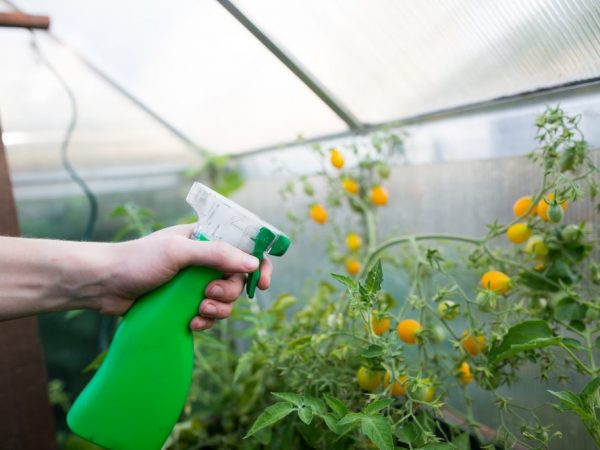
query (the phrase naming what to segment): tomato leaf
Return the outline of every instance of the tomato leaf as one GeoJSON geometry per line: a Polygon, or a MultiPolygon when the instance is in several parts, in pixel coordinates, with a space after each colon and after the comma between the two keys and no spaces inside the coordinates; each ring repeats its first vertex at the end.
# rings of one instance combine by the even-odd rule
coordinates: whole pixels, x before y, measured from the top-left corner
{"type": "Polygon", "coordinates": [[[312,421],[314,416],[314,412],[312,408],[309,406],[302,406],[298,411],[298,416],[306,425],[310,425],[312,421]]]}
{"type": "Polygon", "coordinates": [[[455,450],[455,448],[453,445],[445,443],[429,443],[431,444],[427,444],[424,446],[419,448],[418,450],[455,450]]]}
{"type": "Polygon", "coordinates": [[[368,416],[363,416],[361,423],[361,431],[381,450],[393,450],[394,446],[393,437],[390,423],[387,419],[379,415],[370,415],[368,416]]]}
{"type": "Polygon", "coordinates": [[[319,398],[310,396],[306,396],[302,399],[304,400],[304,405],[310,406],[316,414],[322,415],[325,414],[326,410],[324,402],[319,398]]]}
{"type": "Polygon", "coordinates": [[[464,432],[455,438],[452,442],[453,446],[456,447],[461,450],[471,450],[470,439],[469,433],[468,432],[464,432]]]}
{"type": "Polygon", "coordinates": [[[560,336],[556,336],[544,320],[529,320],[516,325],[510,328],[500,343],[495,344],[490,351],[488,355],[488,360],[492,363],[498,362],[524,351],[542,348],[548,346],[560,344],[562,340],[560,336]]]}
{"type": "Polygon", "coordinates": [[[376,358],[384,354],[384,349],[381,345],[371,344],[360,356],[367,359],[376,358]]]}
{"type": "Polygon", "coordinates": [[[577,394],[569,391],[561,391],[557,392],[549,390],[548,392],[556,397],[560,399],[560,404],[555,406],[561,411],[569,411],[573,412],[579,416],[584,420],[588,418],[589,414],[586,410],[585,405],[577,394]]]}
{"type": "Polygon", "coordinates": [[[415,442],[420,436],[420,431],[416,423],[412,422],[408,422],[397,428],[395,432],[396,437],[402,442],[407,444],[411,444],[415,442]]]}
{"type": "Polygon", "coordinates": [[[340,426],[345,426],[351,424],[355,424],[359,422],[362,418],[364,414],[356,413],[349,413],[339,420],[337,425],[340,426]]]}
{"type": "Polygon", "coordinates": [[[383,280],[383,273],[381,264],[381,260],[378,260],[376,264],[370,269],[368,273],[365,281],[359,283],[359,292],[362,298],[366,299],[373,296],[381,289],[381,285],[383,280]]]}
{"type": "Polygon", "coordinates": [[[289,392],[273,392],[272,395],[292,404],[298,407],[302,407],[305,403],[303,397],[295,393],[289,392]]]}
{"type": "Polygon", "coordinates": [[[247,438],[253,435],[260,430],[271,426],[283,419],[297,408],[295,406],[287,402],[278,402],[266,408],[258,417],[244,438],[247,438]]]}
{"type": "Polygon", "coordinates": [[[585,318],[587,310],[587,306],[582,304],[577,303],[573,298],[569,297],[565,297],[560,300],[557,303],[554,310],[554,316],[556,320],[567,322],[574,320],[582,320],[585,318]]]}
{"type": "Polygon", "coordinates": [[[245,377],[251,373],[252,368],[254,360],[254,353],[248,352],[241,355],[237,362],[237,363],[233,378],[233,384],[237,383],[240,379],[245,377]]]}
{"type": "Polygon", "coordinates": [[[590,409],[591,409],[595,406],[595,402],[598,401],[598,392],[600,389],[600,377],[596,377],[589,382],[580,393],[580,397],[583,402],[587,404],[590,409]]]}
{"type": "Polygon", "coordinates": [[[363,413],[368,415],[376,413],[392,404],[393,403],[393,399],[382,399],[376,401],[369,404],[363,409],[363,413]]]}
{"type": "Polygon", "coordinates": [[[333,273],[331,273],[331,276],[338,281],[347,287],[347,289],[351,291],[355,291],[358,287],[358,283],[353,279],[347,276],[339,274],[333,273]]]}
{"type": "Polygon", "coordinates": [[[338,419],[344,416],[348,413],[348,410],[344,403],[338,399],[328,395],[324,394],[325,401],[332,411],[334,412],[338,419]]]}

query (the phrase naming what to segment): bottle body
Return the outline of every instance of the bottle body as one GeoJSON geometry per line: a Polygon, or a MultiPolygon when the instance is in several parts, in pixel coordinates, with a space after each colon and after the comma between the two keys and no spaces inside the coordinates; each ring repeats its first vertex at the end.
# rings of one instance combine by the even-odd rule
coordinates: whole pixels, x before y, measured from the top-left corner
{"type": "Polygon", "coordinates": [[[94,443],[112,450],[159,450],[162,446],[178,419],[184,406],[191,381],[194,360],[193,337],[189,327],[189,321],[197,312],[207,286],[212,281],[221,277],[222,273],[210,268],[198,267],[188,267],[180,272],[170,281],[137,300],[121,321],[106,357],[96,374],[74,403],[67,417],[68,424],[73,432],[94,443]]]}

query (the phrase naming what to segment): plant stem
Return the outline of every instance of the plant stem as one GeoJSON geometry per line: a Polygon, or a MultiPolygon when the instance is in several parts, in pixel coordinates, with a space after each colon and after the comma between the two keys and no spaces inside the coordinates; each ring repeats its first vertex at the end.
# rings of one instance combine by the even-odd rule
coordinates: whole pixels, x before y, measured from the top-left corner
{"type": "Polygon", "coordinates": [[[380,245],[374,248],[368,253],[364,267],[365,273],[371,267],[378,255],[388,248],[397,245],[413,241],[436,240],[446,240],[469,243],[475,245],[481,245],[483,241],[480,239],[470,238],[465,236],[441,234],[432,234],[428,235],[405,235],[390,239],[381,243],[380,245]]]}
{"type": "Polygon", "coordinates": [[[586,366],[566,345],[560,343],[560,347],[568,353],[571,358],[579,368],[579,369],[583,371],[588,375],[590,375],[590,376],[594,374],[591,369],[586,366]]]}

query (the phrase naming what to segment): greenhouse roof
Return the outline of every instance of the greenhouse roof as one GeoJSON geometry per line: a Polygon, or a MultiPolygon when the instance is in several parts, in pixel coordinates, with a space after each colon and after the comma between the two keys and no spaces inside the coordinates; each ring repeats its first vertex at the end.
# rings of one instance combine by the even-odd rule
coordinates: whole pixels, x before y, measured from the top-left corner
{"type": "MultiPolygon", "coordinates": [[[[184,155],[190,147],[217,153],[241,153],[293,142],[300,136],[307,139],[342,134],[511,96],[595,79],[600,73],[600,5],[594,0],[501,1],[449,0],[441,3],[355,0],[288,0],[181,0],[175,3],[107,0],[100,2],[22,0],[0,3],[3,11],[15,7],[33,13],[48,13],[52,19],[51,35],[36,31],[38,47],[75,92],[80,116],[75,141],[93,151],[116,152],[121,156],[135,158],[184,155]]],[[[3,65],[0,88],[2,118],[8,146],[28,145],[41,149],[61,141],[70,112],[65,93],[50,72],[34,70],[41,57],[31,50],[29,31],[1,29],[0,55],[3,65]]]]}

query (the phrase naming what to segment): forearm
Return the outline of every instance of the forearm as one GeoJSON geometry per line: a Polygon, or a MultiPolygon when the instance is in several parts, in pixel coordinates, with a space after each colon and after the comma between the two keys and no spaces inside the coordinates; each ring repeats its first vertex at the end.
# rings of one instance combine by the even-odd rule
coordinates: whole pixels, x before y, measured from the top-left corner
{"type": "Polygon", "coordinates": [[[103,296],[109,279],[114,268],[111,263],[110,252],[107,248],[118,244],[101,244],[39,239],[29,239],[5,237],[0,237],[0,320],[6,320],[44,312],[59,311],[70,309],[99,308],[98,299],[103,296]]]}

